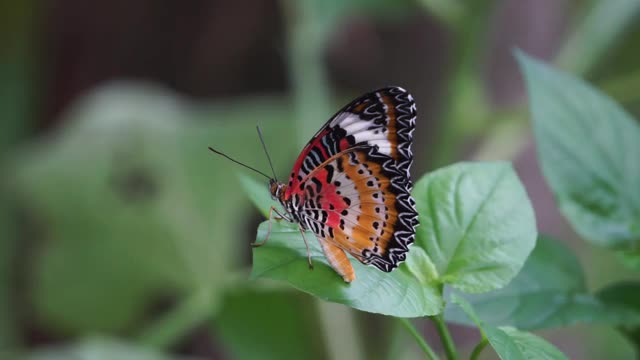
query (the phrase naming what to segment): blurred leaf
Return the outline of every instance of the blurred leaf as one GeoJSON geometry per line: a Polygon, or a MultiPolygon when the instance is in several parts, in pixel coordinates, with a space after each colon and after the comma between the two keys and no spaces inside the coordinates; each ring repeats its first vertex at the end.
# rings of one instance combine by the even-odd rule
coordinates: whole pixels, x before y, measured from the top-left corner
{"type": "Polygon", "coordinates": [[[580,235],[596,244],[612,247],[631,249],[640,239],[640,161],[636,158],[640,151],[640,127],[630,115],[604,95],[582,81],[559,71],[518,52],[517,56],[526,80],[539,157],[544,175],[553,191],[559,208],[580,235]]]}
{"type": "Polygon", "coordinates": [[[476,325],[492,346],[501,359],[509,360],[528,359],[568,359],[564,354],[551,344],[545,340],[533,334],[515,329],[511,327],[495,327],[484,323],[478,318],[470,304],[460,297],[453,295],[452,302],[458,305],[476,325]]]}
{"type": "Polygon", "coordinates": [[[33,70],[32,69],[31,58],[24,54],[19,53],[0,56],[0,76],[3,80],[0,86],[0,108],[3,112],[3,119],[0,123],[0,158],[14,145],[18,143],[32,125],[32,121],[31,117],[34,108],[32,96],[34,85],[31,78],[33,70]]]}
{"type": "Polygon", "coordinates": [[[158,319],[153,321],[141,334],[138,339],[137,344],[144,345],[156,349],[166,349],[177,344],[194,328],[206,322],[211,316],[218,301],[212,299],[212,295],[218,295],[218,289],[210,290],[206,288],[202,288],[189,295],[183,297],[180,303],[176,305],[169,311],[158,319]]]}
{"type": "Polygon", "coordinates": [[[619,0],[615,1],[590,1],[591,5],[578,24],[574,28],[565,45],[558,56],[560,65],[578,73],[585,73],[601,60],[607,57],[609,50],[615,42],[636,19],[640,10],[640,3],[636,0],[619,0]]]}
{"type": "Polygon", "coordinates": [[[591,70],[588,71],[587,78],[592,80],[599,85],[601,90],[610,96],[620,104],[624,105],[627,111],[635,115],[639,113],[640,105],[640,97],[638,96],[640,87],[640,70],[637,65],[640,58],[640,49],[635,45],[640,35],[640,16],[640,12],[636,11],[622,33],[615,39],[613,43],[606,51],[606,56],[602,56],[591,70]]]}
{"type": "MultiPolygon", "coordinates": [[[[226,281],[226,274],[233,265],[235,248],[242,245],[235,235],[235,227],[242,222],[243,194],[226,170],[231,164],[224,159],[213,157],[206,147],[212,144],[245,161],[264,160],[254,128],[256,119],[271,122],[265,129],[265,137],[273,142],[275,136],[286,136],[287,115],[285,107],[267,101],[230,104],[224,107],[194,107],[170,94],[148,86],[113,85],[90,96],[78,104],[68,116],[66,127],[41,143],[25,148],[11,159],[12,188],[44,229],[45,241],[33,256],[34,274],[31,292],[38,317],[52,327],[69,332],[122,330],[144,315],[144,306],[153,296],[181,293],[187,294],[199,288],[210,289],[212,302],[226,281]],[[255,147],[238,140],[256,137],[255,147]],[[196,122],[202,118],[219,122],[196,122]]],[[[282,145],[271,154],[277,160],[290,150],[282,145]]]]}
{"type": "Polygon", "coordinates": [[[623,264],[629,268],[638,271],[640,271],[640,251],[623,251],[618,253],[618,256],[623,264]]]}
{"type": "MultiPolygon", "coordinates": [[[[467,295],[457,294],[458,297],[463,297],[472,304],[482,320],[491,325],[508,325],[523,329],[542,329],[573,325],[579,323],[588,323],[612,325],[625,324],[640,324],[640,312],[624,306],[609,306],[587,292],[582,267],[574,254],[560,242],[543,236],[538,239],[536,247],[531,254],[519,274],[504,288],[488,293],[476,295],[467,295]]],[[[470,321],[460,309],[455,307],[446,307],[445,318],[451,322],[470,325],[470,321]]]]}
{"type": "Polygon", "coordinates": [[[364,13],[371,15],[387,18],[409,14],[409,10],[413,5],[411,1],[405,0],[303,0],[290,3],[296,7],[294,10],[305,13],[305,18],[312,20],[312,26],[306,28],[311,30],[321,38],[326,39],[338,26],[340,21],[346,17],[364,13]]]}
{"type": "Polygon", "coordinates": [[[0,85],[0,109],[2,109],[2,121],[0,121],[0,159],[13,146],[19,142],[33,125],[33,116],[39,109],[39,100],[37,95],[43,92],[37,88],[39,79],[37,65],[39,65],[37,58],[39,48],[36,22],[39,18],[40,2],[31,0],[16,2],[3,2],[0,6],[0,77],[2,81],[0,85]]]}
{"type": "Polygon", "coordinates": [[[437,170],[429,174],[416,183],[413,193],[420,218],[420,225],[417,230],[417,245],[424,249],[436,269],[437,278],[430,280],[450,285],[466,292],[485,292],[505,286],[519,271],[535,244],[536,232],[534,213],[524,188],[509,163],[460,163],[437,170]]]}
{"type": "Polygon", "coordinates": [[[154,360],[187,359],[184,357],[177,357],[166,355],[144,348],[139,347],[116,340],[103,338],[89,338],[74,345],[61,347],[52,347],[34,351],[25,358],[28,360],[154,360]]]}
{"type": "Polygon", "coordinates": [[[213,325],[216,333],[222,338],[223,342],[235,359],[261,359],[265,360],[274,359],[323,359],[327,358],[323,344],[320,326],[312,299],[289,291],[270,291],[245,289],[234,291],[226,295],[218,315],[215,319],[213,325]]]}
{"type": "Polygon", "coordinates": [[[271,205],[269,204],[275,204],[271,197],[269,190],[268,184],[264,181],[261,182],[251,177],[242,174],[239,178],[241,184],[245,192],[248,196],[252,203],[256,205],[262,215],[266,218],[268,218],[271,205]]]}
{"type": "Polygon", "coordinates": [[[465,7],[460,0],[421,0],[421,4],[433,15],[445,23],[450,26],[458,26],[465,13],[465,7]]]}
{"type": "MultiPolygon", "coordinates": [[[[605,288],[598,291],[597,295],[603,302],[612,307],[616,306],[627,307],[633,309],[640,314],[640,282],[622,282],[610,285],[605,288]]],[[[633,342],[636,348],[636,351],[640,351],[640,322],[637,322],[632,325],[624,325],[620,327],[621,331],[633,342]]]]}
{"type": "Polygon", "coordinates": [[[14,299],[13,295],[15,287],[14,279],[17,277],[13,274],[15,251],[17,241],[16,227],[14,223],[15,219],[10,212],[7,196],[0,188],[0,349],[7,349],[15,346],[18,338],[18,330],[13,303],[14,299]]]}

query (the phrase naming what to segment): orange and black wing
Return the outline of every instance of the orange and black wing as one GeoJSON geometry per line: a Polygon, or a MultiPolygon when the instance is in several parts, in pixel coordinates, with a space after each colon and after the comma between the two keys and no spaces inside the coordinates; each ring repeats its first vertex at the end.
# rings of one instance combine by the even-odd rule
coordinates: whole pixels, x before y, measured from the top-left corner
{"type": "Polygon", "coordinates": [[[364,264],[370,264],[386,272],[392,271],[401,261],[405,260],[409,245],[413,242],[418,221],[415,203],[410,194],[412,187],[410,169],[413,159],[411,148],[416,116],[416,108],[412,96],[402,88],[390,87],[366,94],[347,105],[326,123],[304,148],[294,166],[284,198],[294,204],[297,217],[305,228],[311,229],[316,235],[331,266],[348,282],[356,278],[345,251],[364,264]]]}
{"type": "MultiPolygon", "coordinates": [[[[392,158],[378,152],[376,148],[370,147],[346,152],[335,157],[311,174],[304,182],[305,193],[303,207],[299,210],[305,225],[315,233],[321,243],[326,242],[350,254],[364,264],[370,264],[385,272],[390,272],[405,260],[409,245],[415,240],[415,228],[418,224],[415,203],[410,194],[411,185],[404,171],[399,169],[392,158]]],[[[349,272],[350,263],[346,265],[336,250],[323,244],[323,249],[333,267],[342,275],[349,272]],[[341,264],[333,264],[329,256],[333,256],[341,264]]]]}
{"type": "MultiPolygon", "coordinates": [[[[415,127],[416,113],[415,103],[411,95],[405,90],[399,87],[388,87],[365,94],[348,104],[339,111],[315,134],[301,152],[294,165],[289,178],[287,191],[284,198],[290,198],[295,192],[299,192],[301,184],[315,170],[331,158],[342,152],[365,146],[376,148],[379,155],[393,159],[393,166],[409,180],[413,156],[411,149],[413,132],[415,127]]],[[[408,181],[409,187],[412,182],[408,181]]]]}

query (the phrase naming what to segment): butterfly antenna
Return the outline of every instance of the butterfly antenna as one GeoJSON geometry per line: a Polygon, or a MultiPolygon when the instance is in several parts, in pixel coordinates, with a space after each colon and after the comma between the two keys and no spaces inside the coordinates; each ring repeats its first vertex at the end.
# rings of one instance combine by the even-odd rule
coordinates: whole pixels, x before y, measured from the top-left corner
{"type": "Polygon", "coordinates": [[[265,144],[260,127],[258,126],[256,126],[258,134],[264,150],[270,166],[274,176],[273,178],[277,181],[277,179],[275,171],[270,157],[265,144]]]}
{"type": "Polygon", "coordinates": [[[229,160],[244,167],[254,171],[255,172],[260,174],[265,177],[269,179],[271,179],[271,177],[260,171],[252,167],[242,163],[215,149],[211,147],[208,147],[209,150],[228,159],[229,160]]]}

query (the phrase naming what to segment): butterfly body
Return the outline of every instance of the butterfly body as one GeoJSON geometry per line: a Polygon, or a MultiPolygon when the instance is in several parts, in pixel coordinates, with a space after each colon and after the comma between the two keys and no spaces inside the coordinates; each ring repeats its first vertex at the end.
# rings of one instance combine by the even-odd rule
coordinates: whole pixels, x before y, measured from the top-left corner
{"type": "Polygon", "coordinates": [[[372,265],[385,272],[390,272],[405,260],[409,245],[413,242],[418,221],[414,201],[410,194],[411,189],[410,170],[413,159],[411,151],[412,135],[415,126],[416,110],[412,97],[400,87],[389,87],[366,94],[347,105],[329,120],[316,134],[305,147],[296,161],[287,184],[270,180],[270,191],[273,198],[280,202],[286,212],[285,219],[299,224],[301,231],[310,230],[315,234],[330,265],[348,282],[355,280],[355,273],[346,252],[362,263],[372,265]]]}

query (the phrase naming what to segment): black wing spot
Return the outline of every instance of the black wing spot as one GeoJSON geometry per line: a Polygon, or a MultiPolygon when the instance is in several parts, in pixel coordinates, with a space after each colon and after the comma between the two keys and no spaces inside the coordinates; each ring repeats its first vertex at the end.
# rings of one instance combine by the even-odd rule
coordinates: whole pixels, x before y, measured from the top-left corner
{"type": "Polygon", "coordinates": [[[332,180],[334,175],[334,168],[332,165],[328,165],[325,167],[327,171],[326,183],[331,183],[332,180]]]}
{"type": "Polygon", "coordinates": [[[322,182],[315,177],[312,177],[311,180],[316,186],[317,193],[321,193],[322,191],[322,182]]]}

